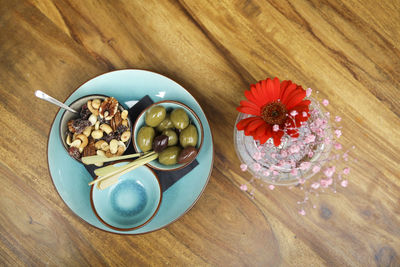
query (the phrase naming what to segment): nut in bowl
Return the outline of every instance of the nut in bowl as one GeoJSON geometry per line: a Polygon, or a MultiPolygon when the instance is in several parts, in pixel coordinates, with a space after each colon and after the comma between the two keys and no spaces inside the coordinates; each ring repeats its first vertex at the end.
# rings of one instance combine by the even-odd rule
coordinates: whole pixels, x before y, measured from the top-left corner
{"type": "MultiPolygon", "coordinates": [[[[71,157],[79,161],[84,156],[91,156],[98,155],[110,157],[123,155],[131,140],[131,131],[132,125],[128,115],[128,112],[115,98],[102,95],[90,95],[78,99],[69,105],[80,113],[76,114],[66,111],[63,114],[60,121],[60,137],[65,148],[71,157]]],[[[100,167],[102,164],[98,164],[100,167]]]]}
{"type": "Polygon", "coordinates": [[[146,152],[154,150],[159,155],[158,159],[151,161],[148,165],[157,170],[169,171],[181,169],[190,164],[196,157],[202,146],[204,134],[202,124],[200,120],[193,110],[184,104],[176,101],[168,100],[164,100],[153,104],[142,111],[135,123],[133,129],[133,143],[134,147],[137,152],[146,152]]]}

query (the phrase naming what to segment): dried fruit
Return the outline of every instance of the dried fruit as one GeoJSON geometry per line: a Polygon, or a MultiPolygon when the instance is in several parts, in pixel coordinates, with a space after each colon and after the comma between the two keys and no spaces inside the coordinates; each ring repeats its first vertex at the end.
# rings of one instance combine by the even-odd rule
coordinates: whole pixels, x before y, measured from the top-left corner
{"type": "Polygon", "coordinates": [[[69,155],[74,158],[78,160],[81,158],[81,155],[78,148],[74,147],[70,147],[68,150],[69,155]]]}
{"type": "Polygon", "coordinates": [[[86,128],[86,127],[91,126],[91,125],[90,121],[81,119],[77,119],[73,121],[72,126],[75,130],[75,132],[79,134],[83,132],[86,128]]]}
{"type": "Polygon", "coordinates": [[[119,132],[117,133],[121,134],[129,129],[127,128],[129,127],[122,125],[121,125],[117,127],[116,132],[119,132]]]}
{"type": "Polygon", "coordinates": [[[80,113],[80,117],[85,120],[87,120],[91,114],[90,110],[88,109],[87,104],[84,104],[81,109],[80,113]]]}

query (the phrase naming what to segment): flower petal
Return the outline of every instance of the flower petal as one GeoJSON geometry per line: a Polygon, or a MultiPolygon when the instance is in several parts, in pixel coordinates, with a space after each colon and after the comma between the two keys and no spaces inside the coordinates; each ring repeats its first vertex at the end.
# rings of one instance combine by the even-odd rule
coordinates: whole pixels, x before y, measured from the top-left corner
{"type": "Polygon", "coordinates": [[[281,102],[285,104],[287,103],[289,99],[288,96],[294,92],[296,91],[297,87],[297,85],[292,83],[290,84],[286,88],[284,92],[281,92],[281,102]]]}
{"type": "Polygon", "coordinates": [[[280,98],[280,82],[278,78],[276,76],[273,80],[274,88],[274,92],[275,100],[281,99],[280,98]]]}
{"type": "Polygon", "coordinates": [[[279,97],[279,90],[280,88],[275,89],[275,85],[273,81],[272,80],[268,78],[267,81],[267,87],[266,87],[269,97],[273,101],[277,100],[279,97]]]}
{"type": "Polygon", "coordinates": [[[257,117],[248,117],[250,118],[243,119],[238,122],[236,126],[239,131],[245,129],[246,126],[251,122],[257,119],[257,117]]]}
{"type": "Polygon", "coordinates": [[[266,123],[263,124],[256,129],[255,133],[255,137],[258,138],[264,135],[265,132],[267,128],[268,127],[266,123]]]}
{"type": "Polygon", "coordinates": [[[262,106],[258,104],[259,102],[254,96],[250,90],[245,90],[244,95],[245,93],[245,96],[249,101],[254,103],[261,107],[262,106]]]}
{"type": "Polygon", "coordinates": [[[289,111],[290,110],[294,107],[298,105],[299,105],[299,103],[303,101],[303,100],[306,96],[306,91],[304,90],[296,90],[291,93],[291,94],[287,96],[286,103],[286,107],[289,111]]]}
{"type": "Polygon", "coordinates": [[[250,107],[246,107],[240,106],[236,108],[239,112],[252,115],[258,116],[260,115],[260,111],[250,107]]]}
{"type": "Polygon", "coordinates": [[[256,118],[258,119],[251,122],[246,126],[246,130],[249,131],[254,131],[259,127],[264,124],[266,124],[265,121],[260,118],[256,118]]]}
{"type": "Polygon", "coordinates": [[[272,135],[274,141],[274,145],[277,146],[279,146],[281,143],[281,139],[284,133],[283,131],[279,131],[277,132],[273,132],[272,135]]]}

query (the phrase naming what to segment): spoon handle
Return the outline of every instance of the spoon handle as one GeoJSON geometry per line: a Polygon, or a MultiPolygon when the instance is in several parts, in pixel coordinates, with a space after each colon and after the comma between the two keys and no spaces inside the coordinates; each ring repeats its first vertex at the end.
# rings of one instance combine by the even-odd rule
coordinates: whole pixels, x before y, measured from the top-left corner
{"type": "Polygon", "coordinates": [[[39,90],[36,90],[35,92],[35,96],[41,99],[45,100],[62,108],[74,113],[78,113],[77,111],[73,109],[59,101],[50,96],[43,92],[39,90]]]}

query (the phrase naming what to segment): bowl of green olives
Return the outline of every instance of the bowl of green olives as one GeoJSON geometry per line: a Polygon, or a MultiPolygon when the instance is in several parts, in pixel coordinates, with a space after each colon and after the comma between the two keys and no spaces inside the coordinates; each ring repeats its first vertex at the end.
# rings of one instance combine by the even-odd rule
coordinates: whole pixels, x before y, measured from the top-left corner
{"type": "Polygon", "coordinates": [[[147,164],[153,168],[158,170],[169,171],[181,169],[190,164],[197,156],[202,146],[204,134],[202,124],[199,118],[193,110],[184,104],[176,101],[168,100],[155,103],[148,107],[140,114],[133,127],[133,144],[136,151],[141,152],[148,152],[153,151],[159,154],[157,159],[147,164]]]}

